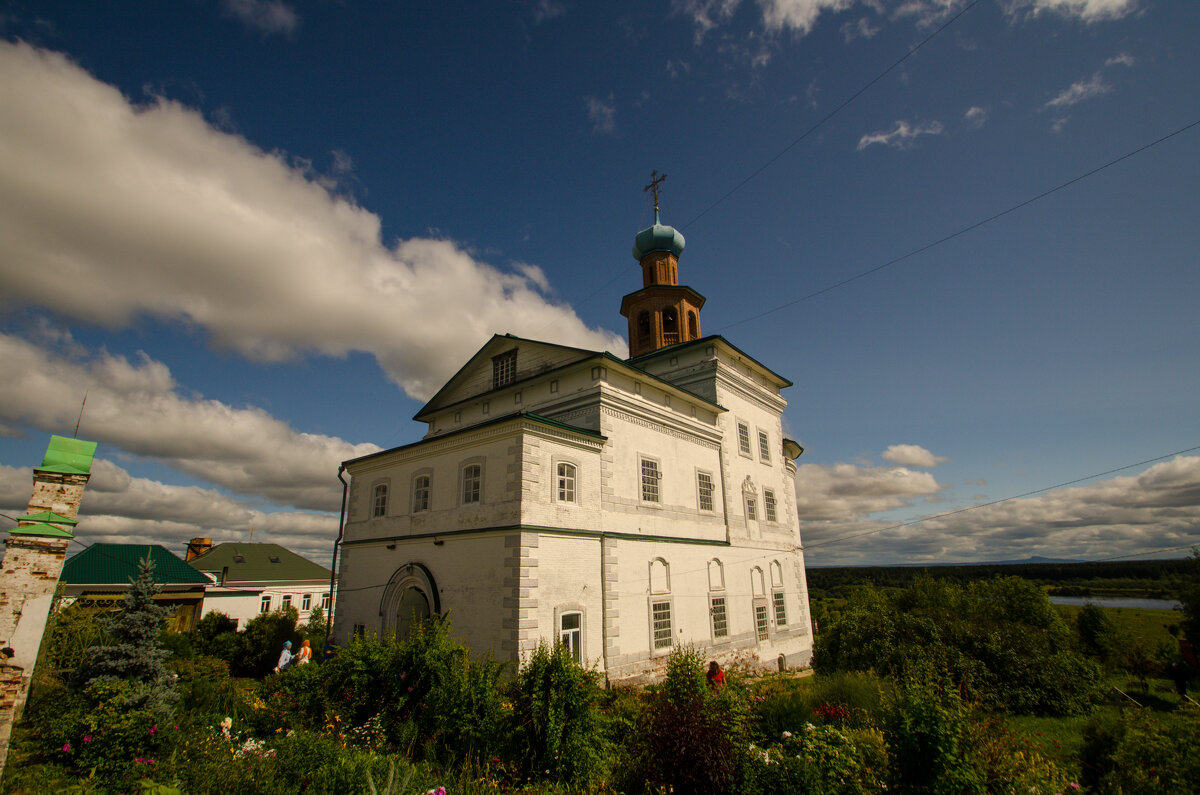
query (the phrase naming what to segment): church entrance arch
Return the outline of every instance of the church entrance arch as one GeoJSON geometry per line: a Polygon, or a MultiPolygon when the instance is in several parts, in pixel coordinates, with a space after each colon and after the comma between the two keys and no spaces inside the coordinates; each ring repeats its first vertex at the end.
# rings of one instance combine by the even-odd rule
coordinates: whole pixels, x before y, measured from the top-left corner
{"type": "Polygon", "coordinates": [[[379,612],[383,634],[392,634],[401,638],[407,636],[413,624],[441,611],[436,583],[429,569],[419,562],[409,562],[396,570],[387,583],[380,604],[379,612]]]}

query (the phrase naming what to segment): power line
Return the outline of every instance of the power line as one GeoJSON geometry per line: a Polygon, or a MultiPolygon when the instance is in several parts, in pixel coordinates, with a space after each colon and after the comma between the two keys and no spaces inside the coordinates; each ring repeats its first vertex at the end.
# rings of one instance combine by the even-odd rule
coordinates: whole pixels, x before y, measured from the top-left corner
{"type": "MultiPolygon", "coordinates": [[[[979,4],[980,0],[973,0],[969,4],[924,39],[912,47],[902,56],[839,104],[832,110],[802,133],[701,212],[678,228],[682,231],[702,218],[774,164],[792,149],[825,124],[940,34],[967,12],[979,4]]],[[[587,304],[594,297],[624,277],[635,265],[629,265],[607,281],[595,289],[579,301],[579,305],[587,304]]]]}
{"type": "Polygon", "coordinates": [[[1039,494],[1119,472],[1176,456],[1200,450],[1200,445],[1170,453],[1068,481],[995,500],[924,517],[870,530],[848,534],[819,542],[804,545],[804,551],[850,539],[876,534],[887,531],[918,524],[935,519],[943,518],[1039,494]]]}
{"type": "Polygon", "coordinates": [[[1010,214],[1154,147],[1199,125],[1200,119],[1188,124],[1058,185],[934,241],[921,246],[881,264],[801,297],[728,324],[718,329],[718,332],[744,324],[778,312],[819,296],[876,273],[910,258],[941,245],[1010,214]]]}
{"type": "Polygon", "coordinates": [[[731,189],[680,228],[685,229],[722,203],[772,165],[798,144],[805,139],[912,56],[980,2],[980,0],[974,0],[919,43],[911,47],[908,52],[893,63],[827,114],[731,189]]]}

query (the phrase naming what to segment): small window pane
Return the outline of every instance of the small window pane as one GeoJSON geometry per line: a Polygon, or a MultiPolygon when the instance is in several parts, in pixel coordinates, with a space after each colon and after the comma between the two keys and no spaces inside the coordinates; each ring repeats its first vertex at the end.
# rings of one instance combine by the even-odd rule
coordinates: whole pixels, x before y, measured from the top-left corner
{"type": "Polygon", "coordinates": [[[751,455],[751,450],[750,437],[748,425],[744,423],[738,422],[737,428],[739,451],[746,455],[751,455]]]}
{"type": "Polygon", "coordinates": [[[773,490],[769,489],[764,489],[764,500],[766,520],[770,522],[777,522],[777,510],[776,499],[773,490]]]}
{"type": "Polygon", "coordinates": [[[642,459],[641,464],[641,475],[642,497],[643,501],[656,503],[660,501],[660,493],[659,484],[661,475],[657,461],[642,459]]]}
{"type": "Polygon", "coordinates": [[[784,592],[778,591],[773,593],[773,600],[775,616],[775,621],[778,626],[784,626],[787,622],[786,606],[784,592]]]}
{"type": "Polygon", "coordinates": [[[712,476],[708,473],[700,472],[697,476],[699,496],[699,509],[703,511],[712,511],[714,507],[713,499],[714,487],[712,476]]]}
{"type": "Polygon", "coordinates": [[[727,619],[725,597],[713,597],[710,601],[711,606],[712,630],[714,638],[728,637],[728,624],[727,619]]]}
{"type": "Polygon", "coordinates": [[[559,501],[568,502],[576,502],[576,475],[577,471],[574,465],[567,463],[559,463],[557,466],[557,492],[559,501]]]}
{"type": "Polygon", "coordinates": [[[388,486],[385,484],[377,484],[374,490],[374,496],[372,516],[375,518],[387,516],[388,486]]]}
{"type": "Polygon", "coordinates": [[[289,594],[282,597],[282,607],[285,608],[291,607],[292,603],[292,595],[289,594]]]}
{"type": "Polygon", "coordinates": [[[770,461],[770,448],[769,437],[767,433],[759,431],[758,435],[760,459],[764,461],[770,461]]]}
{"type": "Polygon", "coordinates": [[[330,606],[331,600],[331,595],[328,593],[323,593],[321,600],[321,607],[323,611],[328,612],[330,606]]]}
{"type": "Polygon", "coordinates": [[[312,594],[304,594],[302,598],[301,604],[301,608],[303,611],[307,611],[311,610],[312,600],[312,594]]]}
{"type": "Polygon", "coordinates": [[[469,465],[463,469],[462,482],[462,501],[464,504],[471,503],[476,503],[480,501],[481,486],[481,467],[478,465],[469,465]]]}
{"type": "Polygon", "coordinates": [[[653,649],[669,648],[672,644],[671,611],[671,605],[669,601],[652,603],[653,643],[653,649]]]}
{"type": "Polygon", "coordinates": [[[506,353],[493,358],[493,388],[499,388],[515,381],[517,352],[515,349],[506,353]]]}
{"type": "Polygon", "coordinates": [[[769,621],[767,607],[765,604],[756,604],[754,608],[755,612],[755,616],[756,636],[758,640],[765,640],[768,636],[768,627],[769,621]]]}
{"type": "Polygon", "coordinates": [[[422,475],[414,478],[413,499],[413,512],[421,512],[429,509],[430,499],[430,479],[428,475],[422,475]]]}
{"type": "Polygon", "coordinates": [[[581,641],[581,612],[564,613],[560,620],[560,641],[568,650],[577,662],[582,662],[581,641]]]}
{"type": "Polygon", "coordinates": [[[746,497],[746,519],[752,521],[757,521],[757,512],[756,499],[752,497],[746,497]]]}
{"type": "Polygon", "coordinates": [[[265,613],[270,612],[271,608],[271,598],[268,594],[261,597],[260,612],[265,613]]]}

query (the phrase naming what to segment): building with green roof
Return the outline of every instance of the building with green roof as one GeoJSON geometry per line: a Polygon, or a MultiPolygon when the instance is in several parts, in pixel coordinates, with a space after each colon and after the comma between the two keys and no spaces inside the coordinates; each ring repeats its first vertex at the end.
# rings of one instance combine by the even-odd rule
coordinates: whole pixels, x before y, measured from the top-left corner
{"type": "Polygon", "coordinates": [[[209,579],[161,545],[95,543],[66,561],[60,579],[65,588],[64,599],[69,603],[80,602],[90,604],[119,606],[132,581],[137,578],[140,562],[147,558],[154,563],[154,578],[162,589],[155,602],[174,609],[172,629],[185,632],[193,628],[200,618],[209,579]]]}
{"type": "Polygon", "coordinates": [[[210,539],[193,539],[189,546],[187,565],[206,579],[208,583],[203,613],[220,612],[236,620],[240,629],[256,615],[285,607],[293,607],[298,611],[300,624],[307,622],[313,610],[319,607],[327,617],[329,610],[331,571],[277,544],[265,543],[228,542],[212,546],[210,539]]]}

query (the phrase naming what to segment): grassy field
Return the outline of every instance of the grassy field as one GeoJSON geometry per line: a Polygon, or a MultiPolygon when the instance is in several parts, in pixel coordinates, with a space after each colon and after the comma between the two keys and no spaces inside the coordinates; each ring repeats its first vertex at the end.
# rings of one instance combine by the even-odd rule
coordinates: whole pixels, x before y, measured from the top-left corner
{"type": "MultiPolygon", "coordinates": [[[[1116,625],[1136,642],[1140,643],[1152,651],[1163,641],[1175,646],[1176,640],[1167,629],[1172,625],[1177,625],[1181,618],[1181,612],[1173,610],[1130,608],[1103,608],[1116,625]]],[[[1072,626],[1083,607],[1070,605],[1055,605],[1055,609],[1059,611],[1072,626]]]]}

